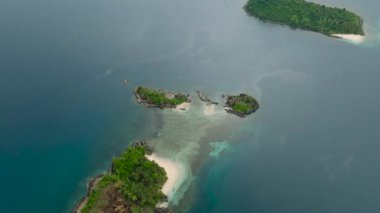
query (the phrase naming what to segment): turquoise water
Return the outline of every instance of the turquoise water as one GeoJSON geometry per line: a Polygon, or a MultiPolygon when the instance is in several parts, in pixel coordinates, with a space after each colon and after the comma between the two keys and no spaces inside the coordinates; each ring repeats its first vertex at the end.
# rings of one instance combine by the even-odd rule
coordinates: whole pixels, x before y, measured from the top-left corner
{"type": "Polygon", "coordinates": [[[261,22],[245,15],[241,8],[245,1],[155,1],[151,0],[131,1],[82,0],[78,1],[4,1],[0,3],[1,48],[0,53],[0,92],[2,100],[0,107],[0,212],[68,212],[79,198],[84,195],[86,182],[90,177],[106,170],[113,156],[117,155],[134,140],[141,138],[157,139],[157,129],[170,116],[141,108],[134,103],[131,93],[134,86],[141,84],[187,92],[201,89],[211,96],[218,97],[222,94],[245,91],[257,96],[261,104],[260,110],[245,120],[229,120],[220,125],[208,124],[211,128],[205,133],[190,124],[197,136],[193,142],[200,147],[188,165],[192,171],[193,181],[176,210],[191,212],[250,212],[378,212],[380,168],[378,155],[380,134],[377,128],[380,116],[379,86],[380,48],[377,34],[380,30],[379,2],[369,0],[361,1],[318,1],[352,9],[363,15],[373,34],[368,42],[362,45],[354,45],[317,34],[261,22]],[[223,146],[213,147],[209,143],[228,141],[229,146],[214,157],[223,146]],[[120,83],[127,78],[131,83],[127,88],[120,83]]]}
{"type": "Polygon", "coordinates": [[[224,152],[224,151],[229,149],[230,147],[230,143],[227,141],[214,141],[216,142],[212,142],[211,141],[210,146],[214,149],[208,154],[212,157],[219,159],[220,154],[224,152]]]}

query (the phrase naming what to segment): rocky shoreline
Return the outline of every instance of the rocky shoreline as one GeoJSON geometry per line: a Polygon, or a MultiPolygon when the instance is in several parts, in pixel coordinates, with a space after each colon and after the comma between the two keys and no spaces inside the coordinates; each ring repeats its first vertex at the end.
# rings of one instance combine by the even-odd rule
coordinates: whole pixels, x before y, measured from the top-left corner
{"type": "Polygon", "coordinates": [[[104,175],[102,174],[100,174],[90,179],[87,184],[87,191],[86,196],[83,197],[75,206],[72,212],[75,213],[81,213],[82,210],[85,206],[87,202],[88,198],[90,194],[93,190],[97,183],[101,180],[104,175]]]}
{"type": "Polygon", "coordinates": [[[213,104],[217,105],[220,103],[210,100],[212,99],[210,99],[199,90],[196,91],[196,92],[200,100],[209,104],[213,104]]]}
{"type": "Polygon", "coordinates": [[[145,153],[148,155],[150,155],[154,153],[154,147],[150,145],[144,140],[138,140],[136,141],[130,146],[135,148],[138,147],[143,147],[145,149],[145,153]]]}

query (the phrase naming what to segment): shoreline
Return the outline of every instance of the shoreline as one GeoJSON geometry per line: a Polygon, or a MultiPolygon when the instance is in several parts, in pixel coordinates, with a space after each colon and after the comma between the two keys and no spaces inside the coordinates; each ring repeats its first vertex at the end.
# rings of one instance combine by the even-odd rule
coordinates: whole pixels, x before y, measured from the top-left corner
{"type": "Polygon", "coordinates": [[[176,111],[182,111],[186,112],[184,111],[189,111],[191,103],[189,102],[185,102],[183,103],[182,103],[178,105],[173,109],[176,111]]]}
{"type": "Polygon", "coordinates": [[[326,33],[310,29],[305,28],[293,27],[288,24],[282,22],[266,19],[261,17],[254,13],[252,13],[248,10],[247,9],[245,5],[243,8],[247,13],[248,16],[251,16],[263,22],[271,23],[289,27],[291,29],[301,30],[313,32],[321,34],[326,36],[351,42],[356,44],[360,44],[361,43],[365,40],[365,36],[367,34],[365,28],[365,24],[363,21],[363,30],[365,35],[356,34],[338,34],[340,33],[332,34],[326,33]]]}
{"type": "Polygon", "coordinates": [[[87,184],[87,192],[85,196],[80,199],[80,200],[75,206],[73,210],[73,213],[81,213],[82,209],[86,206],[89,196],[93,189],[99,182],[103,177],[105,175],[101,174],[96,176],[95,177],[90,179],[87,184]]]}
{"type": "Polygon", "coordinates": [[[168,179],[163,186],[162,191],[168,198],[168,201],[163,203],[159,204],[159,207],[168,207],[168,206],[174,195],[182,183],[184,178],[184,173],[182,167],[182,165],[169,159],[158,156],[154,153],[150,155],[146,155],[146,158],[156,163],[164,169],[166,173],[168,179]]]}
{"type": "Polygon", "coordinates": [[[340,39],[351,42],[358,44],[363,42],[365,38],[366,37],[361,35],[355,34],[331,34],[332,37],[340,39]]]}

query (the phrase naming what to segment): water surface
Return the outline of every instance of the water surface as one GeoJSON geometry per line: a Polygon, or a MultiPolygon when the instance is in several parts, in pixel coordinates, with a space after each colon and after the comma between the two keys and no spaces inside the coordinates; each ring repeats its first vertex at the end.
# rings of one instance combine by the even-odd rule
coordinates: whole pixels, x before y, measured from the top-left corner
{"type": "MultiPolygon", "coordinates": [[[[208,145],[204,147],[202,162],[195,162],[200,170],[179,209],[188,212],[230,212],[238,209],[243,212],[378,212],[380,168],[378,154],[380,134],[377,128],[380,116],[379,85],[380,49],[375,38],[363,45],[354,45],[311,32],[292,30],[287,27],[264,23],[246,15],[242,9],[245,1],[225,1],[123,0],[107,1],[103,0],[55,1],[39,0],[22,2],[6,0],[1,3],[0,12],[1,40],[0,61],[1,76],[0,135],[0,208],[2,212],[68,212],[77,199],[85,194],[85,183],[92,176],[107,169],[112,158],[128,146],[133,139],[155,137],[156,115],[136,105],[131,96],[132,88],[140,84],[186,92],[194,91],[199,88],[214,96],[244,91],[257,96],[262,106],[258,112],[242,122],[232,135],[218,138],[219,131],[212,131],[200,141],[211,142],[227,140],[232,146],[220,153],[218,159],[207,154],[214,149],[208,145]],[[127,88],[120,83],[127,78],[131,83],[127,88]]],[[[379,2],[369,0],[357,1],[320,1],[318,2],[344,7],[361,13],[374,33],[380,32],[379,2]]]]}

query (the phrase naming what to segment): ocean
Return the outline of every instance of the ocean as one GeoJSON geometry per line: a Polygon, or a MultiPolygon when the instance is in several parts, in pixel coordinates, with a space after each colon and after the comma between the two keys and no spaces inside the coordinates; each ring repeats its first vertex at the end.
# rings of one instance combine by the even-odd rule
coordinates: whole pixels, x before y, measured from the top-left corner
{"type": "Polygon", "coordinates": [[[177,212],[251,212],[266,213],[289,212],[293,213],[316,212],[380,212],[379,198],[380,160],[379,154],[380,88],[380,39],[380,2],[369,0],[357,1],[317,0],[321,3],[347,8],[363,15],[369,35],[367,41],[360,46],[314,33],[263,22],[246,15],[242,8],[246,1],[212,0],[208,1],[140,0],[19,1],[3,0],[0,4],[0,70],[1,74],[0,83],[0,212],[69,212],[86,191],[86,182],[92,177],[107,170],[113,157],[118,155],[136,139],[149,139],[160,145],[162,153],[180,158],[187,166],[190,178],[186,190],[178,198],[177,212]],[[193,116],[188,119],[163,111],[145,109],[134,102],[132,91],[138,84],[194,94],[199,88],[212,98],[219,98],[223,94],[246,92],[257,97],[262,108],[244,120],[229,116],[220,120],[203,120],[193,116]],[[130,82],[127,87],[121,83],[125,78],[130,82]],[[178,143],[175,149],[171,149],[171,143],[178,143]],[[180,131],[181,124],[187,131],[180,131]]]}

